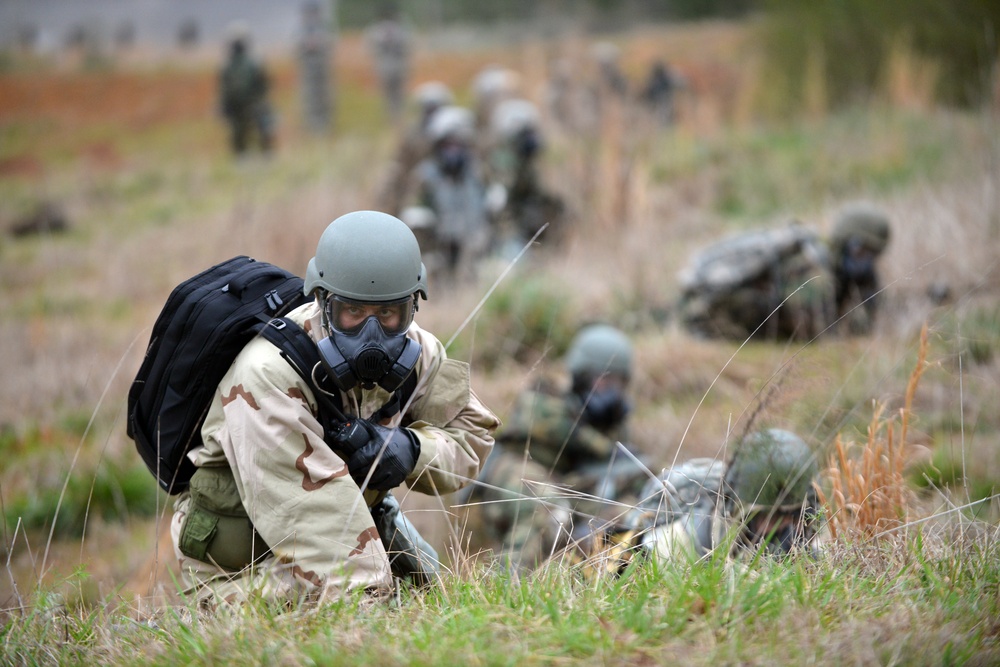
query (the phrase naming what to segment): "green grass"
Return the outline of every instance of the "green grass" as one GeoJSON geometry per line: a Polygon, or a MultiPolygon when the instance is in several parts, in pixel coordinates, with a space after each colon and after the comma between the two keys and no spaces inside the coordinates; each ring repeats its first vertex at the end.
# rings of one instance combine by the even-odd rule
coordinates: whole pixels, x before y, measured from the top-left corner
{"type": "Polygon", "coordinates": [[[182,602],[149,615],[113,597],[96,604],[76,604],[74,592],[87,584],[81,573],[62,583],[61,591],[38,591],[27,608],[9,615],[0,635],[0,651],[12,664],[75,663],[97,660],[129,665],[215,664],[432,665],[689,664],[964,664],[972,659],[988,665],[1000,657],[996,634],[1000,628],[1000,560],[996,545],[949,543],[914,530],[906,541],[859,544],[813,561],[807,558],[733,566],[720,557],[696,564],[637,563],[620,578],[583,579],[572,569],[552,566],[520,579],[487,567],[466,578],[446,577],[441,584],[423,592],[406,591],[389,602],[372,602],[357,595],[319,606],[296,606],[285,611],[264,602],[250,603],[236,612],[203,613],[182,602]]]}

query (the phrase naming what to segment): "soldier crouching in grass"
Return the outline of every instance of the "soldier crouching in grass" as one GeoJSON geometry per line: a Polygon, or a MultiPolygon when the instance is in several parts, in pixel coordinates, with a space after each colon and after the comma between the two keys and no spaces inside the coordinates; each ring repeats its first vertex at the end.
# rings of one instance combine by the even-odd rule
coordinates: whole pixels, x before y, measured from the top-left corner
{"type": "Polygon", "coordinates": [[[333,432],[321,421],[317,395],[271,342],[260,336],[245,346],[219,385],[201,432],[204,445],[188,454],[197,467],[188,492],[177,499],[171,534],[183,574],[200,601],[234,603],[257,597],[285,602],[329,599],[358,588],[378,594],[392,589],[394,576],[422,583],[433,579],[438,569],[436,555],[403,517],[390,491],[405,482],[411,489],[430,494],[453,492],[478,473],[491,450],[499,421],[472,391],[468,364],[449,359],[438,339],[412,321],[420,298],[426,299],[425,271],[416,239],[403,222],[385,213],[359,211],[336,218],[325,230],[306,272],[304,291],[315,298],[286,316],[305,330],[319,349],[321,360],[312,373],[327,376],[315,386],[338,399],[349,420],[333,432]],[[407,399],[401,401],[397,393],[411,378],[416,380],[407,399]]]}
{"type": "Polygon", "coordinates": [[[876,261],[888,245],[890,234],[889,220],[881,210],[871,204],[858,202],[846,205],[838,212],[828,241],[796,222],[783,228],[747,232],[719,241],[700,252],[680,275],[682,294],[679,309],[683,323],[691,332],[707,337],[742,341],[750,338],[768,340],[811,340],[833,330],[840,322],[848,333],[861,334],[871,331],[876,314],[880,287],[876,261]]]}
{"type": "Polygon", "coordinates": [[[729,557],[740,559],[761,556],[783,557],[795,552],[816,555],[825,539],[814,484],[819,472],[815,454],[803,440],[790,431],[772,428],[749,433],[738,445],[734,457],[728,464],[711,458],[695,458],[667,469],[657,478],[649,481],[642,492],[642,500],[621,525],[592,534],[575,553],[575,561],[579,563],[581,553],[589,555],[588,571],[621,572],[636,557],[664,562],[694,562],[723,549],[729,557]]]}

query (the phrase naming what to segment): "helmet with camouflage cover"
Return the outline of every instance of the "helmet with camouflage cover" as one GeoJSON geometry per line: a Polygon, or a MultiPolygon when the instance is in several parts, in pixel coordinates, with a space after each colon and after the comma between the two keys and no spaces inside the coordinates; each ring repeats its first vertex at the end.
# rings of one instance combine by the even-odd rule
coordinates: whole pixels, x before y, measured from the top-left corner
{"type": "Polygon", "coordinates": [[[631,343],[623,332],[609,325],[603,324],[595,324],[584,327],[575,335],[566,356],[566,366],[573,376],[587,375],[598,376],[607,373],[617,373],[627,380],[631,376],[633,352],[631,343]]]}
{"type": "Polygon", "coordinates": [[[475,126],[473,113],[465,108],[453,105],[449,105],[438,109],[430,119],[428,127],[428,136],[432,142],[436,143],[448,139],[470,144],[474,138],[474,130],[475,126]]]}
{"type": "Polygon", "coordinates": [[[800,510],[805,506],[814,504],[815,492],[812,485],[818,469],[815,456],[806,443],[792,432],[780,429],[767,429],[749,434],[743,439],[726,473],[724,488],[726,500],[726,512],[730,517],[745,516],[762,510],[787,512],[800,510]]]}
{"type": "Polygon", "coordinates": [[[888,216],[878,207],[868,202],[853,202],[841,208],[836,215],[831,235],[831,245],[835,253],[841,251],[850,239],[854,239],[871,252],[877,255],[884,251],[890,239],[890,225],[888,216]]]}
{"type": "Polygon", "coordinates": [[[315,255],[309,262],[304,283],[304,294],[311,295],[321,290],[327,294],[365,302],[386,302],[417,294],[427,299],[426,271],[421,259],[420,249],[414,234],[404,222],[388,214],[375,211],[356,211],[341,216],[330,223],[320,238],[315,255]]]}

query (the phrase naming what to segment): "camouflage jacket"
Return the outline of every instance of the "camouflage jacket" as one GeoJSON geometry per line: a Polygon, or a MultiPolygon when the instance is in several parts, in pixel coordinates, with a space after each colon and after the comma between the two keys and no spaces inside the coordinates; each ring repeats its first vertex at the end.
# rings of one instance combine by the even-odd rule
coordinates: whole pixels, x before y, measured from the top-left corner
{"type": "Polygon", "coordinates": [[[833,270],[828,249],[815,233],[796,223],[784,228],[749,232],[725,239],[701,251],[679,276],[683,296],[679,305],[681,317],[689,328],[701,334],[740,340],[752,335],[765,338],[786,337],[809,339],[824,332],[835,319],[834,297],[835,291],[833,270]]]}
{"type": "Polygon", "coordinates": [[[556,473],[567,474],[588,464],[605,462],[611,458],[616,446],[616,441],[628,442],[625,425],[608,432],[603,432],[582,421],[583,404],[580,398],[570,392],[558,393],[550,386],[543,385],[522,393],[518,398],[508,423],[498,437],[499,442],[516,454],[528,447],[530,458],[556,473]]]}
{"type": "MultiPolygon", "coordinates": [[[[255,339],[244,348],[219,386],[202,430],[204,445],[189,455],[197,466],[230,466],[246,512],[272,553],[255,571],[271,574],[271,590],[280,597],[313,593],[326,594],[326,588],[383,587],[391,582],[386,554],[368,509],[383,495],[370,489],[362,496],[343,459],[325,444],[312,390],[281,356],[277,348],[264,339],[255,339]]],[[[409,428],[421,445],[416,467],[406,481],[409,488],[424,493],[450,493],[477,476],[493,445],[492,435],[500,422],[471,389],[469,367],[463,362],[449,359],[437,338],[413,324],[406,335],[421,343],[421,355],[415,370],[419,379],[409,408],[384,423],[409,428]]],[[[359,387],[341,396],[345,413],[366,418],[388,401],[390,395],[379,387],[365,391],[359,387]]],[[[316,341],[321,337],[320,308],[312,302],[289,313],[316,341]]],[[[212,571],[203,564],[181,557],[181,564],[196,571],[203,582],[212,571]]]]}

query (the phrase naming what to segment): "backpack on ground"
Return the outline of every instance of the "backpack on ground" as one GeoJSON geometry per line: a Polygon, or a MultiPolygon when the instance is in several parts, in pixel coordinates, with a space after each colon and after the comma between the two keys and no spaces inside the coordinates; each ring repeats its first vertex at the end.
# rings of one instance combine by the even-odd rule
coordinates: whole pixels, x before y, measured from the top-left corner
{"type": "MultiPolygon", "coordinates": [[[[180,284],[173,290],[154,325],[145,357],[128,393],[127,434],[135,441],[138,452],[163,489],[172,495],[185,490],[195,467],[185,454],[202,443],[200,430],[219,383],[242,348],[271,321],[306,302],[302,279],[278,267],[242,255],[210,268],[180,284]]],[[[311,360],[300,359],[303,350],[319,354],[311,344],[298,346],[280,345],[285,353],[294,355],[300,366],[313,367],[311,360]]],[[[308,341],[308,334],[288,320],[287,331],[308,341]]]]}

